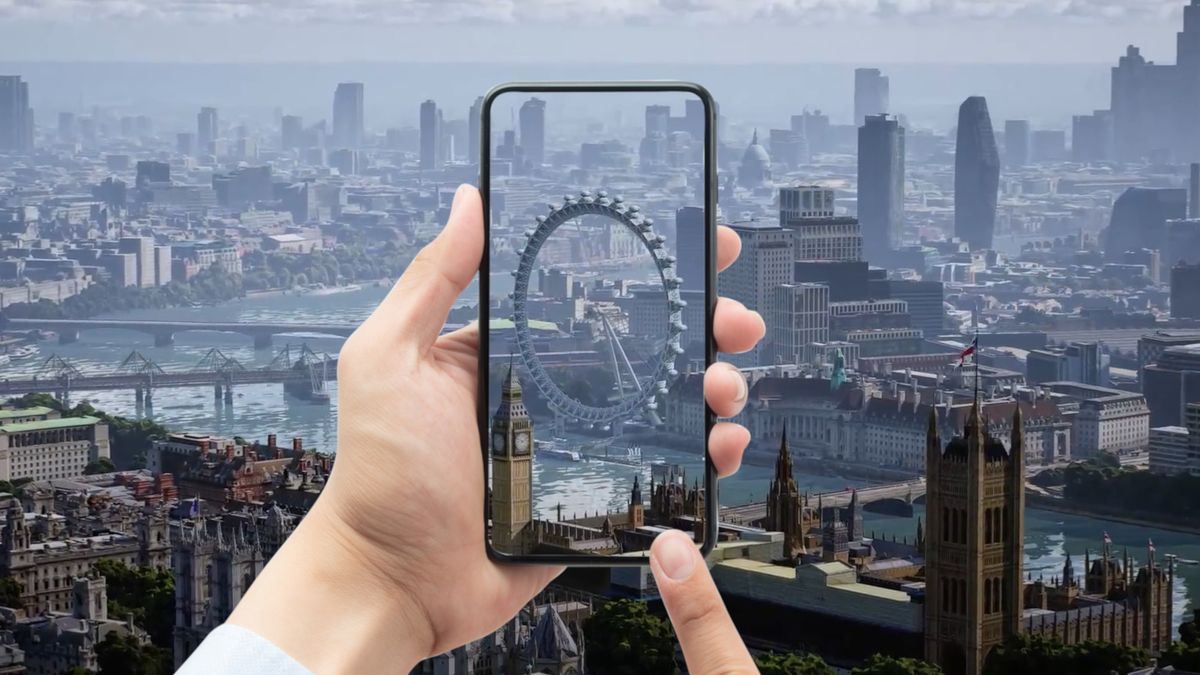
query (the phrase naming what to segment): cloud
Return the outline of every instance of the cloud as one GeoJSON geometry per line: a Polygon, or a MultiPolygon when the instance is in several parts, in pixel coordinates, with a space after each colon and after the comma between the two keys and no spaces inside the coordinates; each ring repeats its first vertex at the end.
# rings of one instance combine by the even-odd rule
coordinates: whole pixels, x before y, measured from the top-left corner
{"type": "Polygon", "coordinates": [[[214,22],[248,20],[287,22],[376,23],[532,23],[552,25],[565,22],[605,24],[620,23],[730,25],[764,22],[794,23],[911,18],[995,20],[1009,18],[1063,18],[1117,23],[1137,19],[1161,19],[1178,13],[1185,0],[0,0],[0,20],[71,21],[112,20],[153,20],[214,22]]]}

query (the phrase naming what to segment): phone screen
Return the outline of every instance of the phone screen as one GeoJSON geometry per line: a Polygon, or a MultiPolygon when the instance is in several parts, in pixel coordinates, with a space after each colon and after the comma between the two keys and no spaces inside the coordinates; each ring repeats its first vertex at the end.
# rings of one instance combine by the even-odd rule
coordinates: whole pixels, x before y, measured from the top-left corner
{"type": "Polygon", "coordinates": [[[712,119],[704,100],[692,91],[509,91],[481,104],[489,236],[481,314],[486,331],[486,440],[488,537],[493,550],[510,556],[544,558],[567,556],[643,563],[654,537],[668,529],[687,530],[703,546],[716,486],[705,457],[709,414],[703,398],[702,376],[712,354],[709,328],[712,236],[709,215],[712,119]]]}

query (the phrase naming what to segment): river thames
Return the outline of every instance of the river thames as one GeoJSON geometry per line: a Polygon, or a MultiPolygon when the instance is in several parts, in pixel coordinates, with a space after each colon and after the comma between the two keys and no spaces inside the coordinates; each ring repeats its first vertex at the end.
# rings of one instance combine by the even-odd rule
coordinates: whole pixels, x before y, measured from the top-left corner
{"type": "MultiPolygon", "coordinates": [[[[336,452],[337,384],[330,382],[331,401],[322,405],[286,397],[280,384],[237,386],[231,405],[214,398],[211,387],[155,390],[152,410],[138,409],[133,391],[73,393],[73,403],[85,400],[116,415],[135,416],[148,414],[171,429],[261,439],[274,432],[281,438],[304,437],[306,446],[336,452]]],[[[1073,557],[1077,576],[1082,574],[1085,548],[1096,554],[1107,531],[1118,552],[1125,546],[1138,561],[1146,560],[1148,540],[1153,540],[1160,560],[1168,553],[1193,564],[1179,564],[1175,592],[1175,624],[1188,617],[1200,596],[1200,536],[1085,517],[1028,509],[1025,524],[1026,570],[1034,575],[1059,576],[1067,554],[1073,557]]],[[[238,334],[179,333],[173,346],[156,348],[151,335],[118,330],[81,331],[79,341],[63,346],[54,341],[40,342],[38,355],[2,367],[5,377],[29,376],[53,353],[84,370],[112,370],[135,349],[167,370],[191,368],[213,347],[249,368],[265,366],[284,345],[305,343],[315,351],[336,354],[342,342],[340,338],[297,335],[276,336],[273,348],[255,350],[250,337],[238,334]]],[[[359,290],[325,295],[271,295],[248,298],[212,307],[137,311],[102,316],[106,318],[229,322],[295,322],[345,324],[362,322],[388,289],[366,285],[359,290]]],[[[542,517],[551,517],[560,503],[565,514],[623,509],[635,473],[647,482],[650,469],[605,462],[573,462],[549,459],[535,461],[535,485],[555,486],[537,497],[536,509],[542,517]]],[[[773,471],[768,467],[744,465],[737,475],[720,481],[720,501],[724,506],[763,500],[773,471]]],[[[913,539],[917,520],[865,513],[864,530],[877,536],[913,539]]],[[[702,455],[643,445],[643,456],[683,467],[691,478],[702,474],[702,455]]],[[[857,480],[797,473],[799,488],[816,493],[864,484],[857,480]]]]}

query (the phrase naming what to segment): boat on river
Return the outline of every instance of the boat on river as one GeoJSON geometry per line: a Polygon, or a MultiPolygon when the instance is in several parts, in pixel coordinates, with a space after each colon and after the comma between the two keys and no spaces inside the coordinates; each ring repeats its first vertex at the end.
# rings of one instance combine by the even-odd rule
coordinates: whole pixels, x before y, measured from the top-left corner
{"type": "Polygon", "coordinates": [[[542,458],[576,462],[583,461],[584,456],[578,451],[567,448],[563,439],[543,440],[535,440],[535,455],[542,458]]]}

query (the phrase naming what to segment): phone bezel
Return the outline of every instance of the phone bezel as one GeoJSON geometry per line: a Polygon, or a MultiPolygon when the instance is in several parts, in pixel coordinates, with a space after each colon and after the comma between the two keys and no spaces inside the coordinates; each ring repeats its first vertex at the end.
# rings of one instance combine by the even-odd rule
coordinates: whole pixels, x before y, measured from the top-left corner
{"type": "MultiPolygon", "coordinates": [[[[710,93],[701,85],[684,81],[643,81],[510,82],[493,87],[484,97],[480,110],[480,151],[479,184],[486,229],[490,233],[491,106],[500,95],[507,93],[603,93],[672,92],[694,95],[702,101],[705,112],[704,164],[705,248],[705,299],[706,303],[705,350],[706,369],[716,361],[716,348],[713,336],[713,323],[716,300],[716,230],[717,184],[715,127],[716,123],[715,103],[710,93]]],[[[492,547],[486,526],[488,505],[487,488],[489,474],[488,407],[489,304],[490,284],[490,236],[485,236],[479,276],[479,344],[477,420],[484,474],[484,541],[488,556],[494,561],[508,563],[532,563],[595,567],[638,567],[648,565],[650,556],[605,556],[586,554],[507,554],[492,547]]],[[[718,532],[717,474],[708,450],[707,441],[717,417],[705,402],[705,537],[699,551],[706,556],[714,547],[718,532]]]]}

